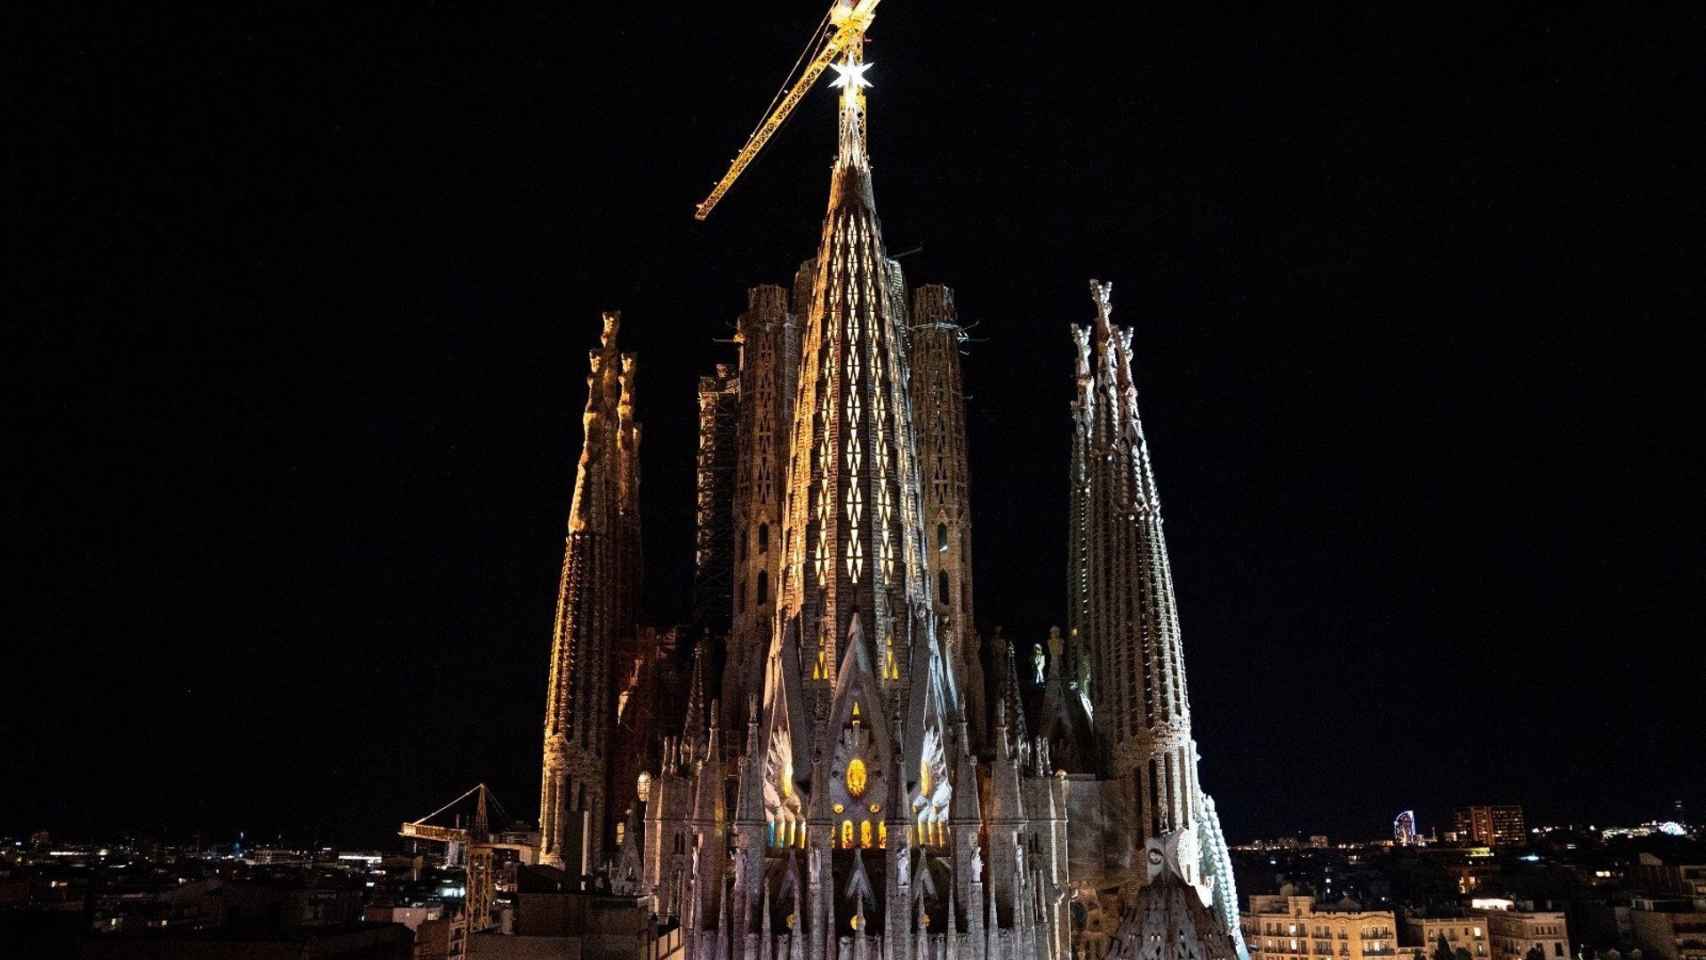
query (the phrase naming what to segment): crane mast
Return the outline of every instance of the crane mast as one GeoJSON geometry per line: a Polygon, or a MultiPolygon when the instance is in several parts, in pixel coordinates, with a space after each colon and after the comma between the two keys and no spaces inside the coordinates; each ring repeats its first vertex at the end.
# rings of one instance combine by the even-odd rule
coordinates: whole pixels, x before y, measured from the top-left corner
{"type": "Polygon", "coordinates": [[[772,136],[778,130],[818,78],[840,56],[849,52],[857,57],[880,0],[860,0],[856,3],[838,0],[829,12],[829,22],[833,30],[774,109],[765,117],[733,160],[728,170],[704,200],[697,205],[694,218],[703,222],[712,210],[772,136]]]}

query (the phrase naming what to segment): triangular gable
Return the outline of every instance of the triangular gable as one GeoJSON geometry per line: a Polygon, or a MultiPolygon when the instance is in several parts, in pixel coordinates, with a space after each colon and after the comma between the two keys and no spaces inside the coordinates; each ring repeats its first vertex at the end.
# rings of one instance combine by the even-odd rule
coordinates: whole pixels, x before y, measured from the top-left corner
{"type": "Polygon", "coordinates": [[[807,717],[799,686],[798,620],[791,617],[784,629],[775,633],[765,663],[764,697],[757,744],[750,748],[764,753],[763,763],[755,765],[762,773],[766,816],[774,827],[777,819],[791,819],[803,824],[802,779],[809,771],[809,754],[807,748],[807,717]],[[788,808],[789,817],[777,817],[780,807],[788,808]]]}
{"type": "Polygon", "coordinates": [[[957,707],[948,679],[946,666],[936,639],[932,614],[921,604],[913,620],[908,675],[911,679],[906,708],[906,738],[904,746],[904,766],[909,802],[915,813],[925,807],[935,808],[931,820],[946,822],[952,793],[948,747],[948,720],[957,707]]]}
{"type": "Polygon", "coordinates": [[[831,736],[851,722],[853,709],[856,703],[860,709],[859,722],[869,729],[882,758],[886,759],[892,748],[893,741],[888,726],[889,719],[885,714],[882,690],[870,658],[859,612],[854,610],[849,623],[845,647],[837,677],[829,716],[831,736]]]}

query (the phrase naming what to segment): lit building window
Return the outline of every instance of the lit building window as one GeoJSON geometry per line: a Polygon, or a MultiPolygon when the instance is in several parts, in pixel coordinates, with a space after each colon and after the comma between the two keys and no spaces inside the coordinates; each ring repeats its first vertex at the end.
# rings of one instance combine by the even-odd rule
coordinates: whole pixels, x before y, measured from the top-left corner
{"type": "Polygon", "coordinates": [[[856,800],[864,794],[867,784],[867,774],[866,767],[862,759],[855,757],[850,762],[846,771],[845,784],[848,795],[856,800]]]}
{"type": "Polygon", "coordinates": [[[851,849],[853,845],[853,826],[850,820],[844,820],[841,826],[841,844],[843,848],[851,849]]]}
{"type": "Polygon", "coordinates": [[[873,842],[873,830],[871,820],[865,820],[861,822],[860,833],[860,846],[867,849],[871,847],[873,842]]]}
{"type": "Polygon", "coordinates": [[[649,791],[651,780],[649,773],[645,772],[641,772],[636,779],[636,789],[637,797],[640,802],[644,803],[649,801],[649,791]]]}

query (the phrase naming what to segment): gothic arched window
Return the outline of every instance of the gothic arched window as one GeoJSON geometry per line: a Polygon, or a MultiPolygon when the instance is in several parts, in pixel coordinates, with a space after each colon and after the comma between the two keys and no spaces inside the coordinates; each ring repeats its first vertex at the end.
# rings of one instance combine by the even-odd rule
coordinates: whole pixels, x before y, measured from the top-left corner
{"type": "Polygon", "coordinates": [[[759,554],[764,554],[768,552],[768,546],[769,536],[767,523],[761,523],[758,529],[757,538],[757,550],[759,554]]]}
{"type": "Polygon", "coordinates": [[[939,523],[936,530],[938,547],[939,552],[944,552],[948,550],[948,532],[945,523],[939,523]]]}
{"type": "Polygon", "coordinates": [[[949,576],[947,570],[941,570],[938,575],[938,601],[944,605],[949,605],[951,602],[949,594],[949,576]]]}
{"type": "Polygon", "coordinates": [[[758,572],[756,583],[756,596],[755,601],[757,605],[762,606],[768,602],[768,582],[767,571],[762,570],[758,572]]]}

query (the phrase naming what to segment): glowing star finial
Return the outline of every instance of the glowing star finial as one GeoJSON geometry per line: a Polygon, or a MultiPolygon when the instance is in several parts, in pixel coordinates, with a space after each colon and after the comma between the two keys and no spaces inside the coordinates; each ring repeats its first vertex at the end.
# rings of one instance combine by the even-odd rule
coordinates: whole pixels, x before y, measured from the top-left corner
{"type": "Polygon", "coordinates": [[[838,73],[836,79],[831,82],[831,87],[845,89],[844,100],[850,104],[860,97],[859,90],[873,86],[865,75],[872,65],[867,62],[855,62],[851,59],[845,63],[833,63],[829,66],[838,73]]]}

